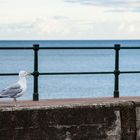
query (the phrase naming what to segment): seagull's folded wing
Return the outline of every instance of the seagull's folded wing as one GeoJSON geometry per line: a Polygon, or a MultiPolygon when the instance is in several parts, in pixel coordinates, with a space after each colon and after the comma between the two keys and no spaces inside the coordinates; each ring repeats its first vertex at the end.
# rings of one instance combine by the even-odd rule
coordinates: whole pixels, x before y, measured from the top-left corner
{"type": "Polygon", "coordinates": [[[0,92],[0,98],[4,98],[8,97],[13,98],[18,94],[21,92],[22,92],[21,86],[18,84],[14,84],[16,85],[13,85],[5,89],[0,92]]]}

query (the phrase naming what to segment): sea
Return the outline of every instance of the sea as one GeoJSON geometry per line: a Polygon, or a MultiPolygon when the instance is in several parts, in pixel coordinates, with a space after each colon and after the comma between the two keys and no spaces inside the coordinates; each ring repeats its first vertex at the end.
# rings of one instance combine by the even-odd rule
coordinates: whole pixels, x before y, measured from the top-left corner
{"type": "MultiPolygon", "coordinates": [[[[84,98],[113,97],[114,87],[114,74],[109,74],[93,75],[51,75],[47,76],[39,75],[39,99],[53,99],[76,98],[84,98]]],[[[69,50],[39,50],[39,72],[87,72],[114,71],[115,59],[115,52],[113,49],[109,50],[69,50]]],[[[31,47],[35,44],[38,44],[42,47],[95,47],[112,47],[116,44],[121,44],[122,47],[136,47],[140,46],[140,40],[0,40],[0,47],[31,47]]],[[[0,73],[18,73],[21,69],[29,72],[33,72],[34,68],[34,55],[33,50],[0,50],[0,73]]],[[[121,74],[120,77],[119,86],[120,96],[140,96],[140,74],[121,74]]],[[[120,50],[120,71],[140,71],[140,50],[120,50]]],[[[18,80],[18,76],[0,76],[0,91],[18,80]]],[[[33,96],[33,76],[29,76],[27,80],[28,80],[28,87],[26,93],[18,100],[32,100],[33,96]]]]}

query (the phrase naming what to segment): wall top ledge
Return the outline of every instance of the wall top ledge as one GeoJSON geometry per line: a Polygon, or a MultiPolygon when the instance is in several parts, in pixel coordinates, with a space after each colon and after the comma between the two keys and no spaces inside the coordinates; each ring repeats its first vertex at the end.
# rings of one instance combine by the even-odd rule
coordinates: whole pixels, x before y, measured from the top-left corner
{"type": "Polygon", "coordinates": [[[37,110],[50,109],[75,108],[83,108],[90,107],[94,108],[109,107],[113,107],[130,106],[134,106],[132,105],[140,106],[140,97],[123,97],[117,98],[109,97],[106,97],[102,98],[85,98],[67,99],[51,99],[35,101],[27,100],[21,100],[17,101],[17,105],[16,107],[13,101],[0,101],[0,111],[8,111],[32,110],[37,110]]]}

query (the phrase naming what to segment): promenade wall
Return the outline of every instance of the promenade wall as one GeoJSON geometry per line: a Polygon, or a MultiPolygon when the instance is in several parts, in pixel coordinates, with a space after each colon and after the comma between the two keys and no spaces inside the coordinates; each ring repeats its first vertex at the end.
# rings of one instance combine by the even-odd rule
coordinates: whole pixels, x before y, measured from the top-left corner
{"type": "Polygon", "coordinates": [[[87,99],[55,100],[42,100],[38,102],[26,101],[18,101],[18,105],[16,108],[13,103],[9,102],[4,102],[0,103],[0,140],[140,140],[140,98],[128,98],[130,99],[122,98],[118,99],[108,98],[103,98],[101,99],[87,99]]]}

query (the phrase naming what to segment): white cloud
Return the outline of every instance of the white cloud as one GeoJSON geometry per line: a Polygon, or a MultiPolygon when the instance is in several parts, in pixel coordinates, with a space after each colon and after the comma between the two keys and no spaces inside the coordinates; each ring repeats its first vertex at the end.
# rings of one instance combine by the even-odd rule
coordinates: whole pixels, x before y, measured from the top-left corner
{"type": "Polygon", "coordinates": [[[118,27],[118,31],[122,33],[125,32],[123,33],[128,33],[137,34],[138,32],[139,30],[140,32],[140,29],[138,25],[138,23],[124,23],[120,24],[120,26],[118,27]],[[136,31],[136,29],[137,29],[137,30],[136,31]]]}
{"type": "Polygon", "coordinates": [[[125,27],[125,23],[121,23],[119,27],[118,26],[118,31],[121,32],[125,27]]]}
{"type": "Polygon", "coordinates": [[[103,7],[109,8],[108,10],[112,12],[112,11],[116,12],[114,11],[119,12],[127,11],[136,12],[140,12],[140,1],[138,0],[122,0],[124,1],[120,0],[64,0],[65,2],[76,3],[80,3],[80,4],[92,6],[103,7]]]}
{"type": "Polygon", "coordinates": [[[134,36],[138,38],[140,37],[140,26],[139,28],[140,20],[139,8],[140,6],[140,2],[135,0],[127,0],[122,1],[118,0],[104,0],[100,1],[94,0],[68,0],[51,0],[29,0],[31,1],[25,0],[15,0],[9,1],[11,0],[3,2],[0,1],[0,38],[3,39],[35,39],[33,38],[40,39],[113,39],[130,38],[134,36]],[[137,10],[138,12],[132,12],[137,10]]]}
{"type": "Polygon", "coordinates": [[[134,24],[130,24],[132,25],[129,25],[129,31],[131,32],[135,32],[135,28],[136,28],[134,24]]]}

